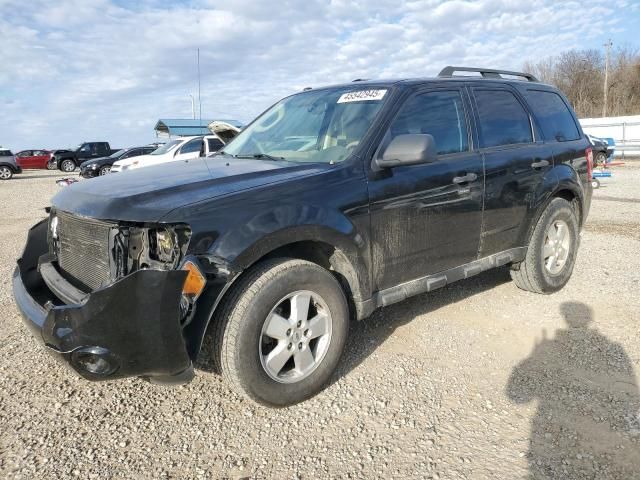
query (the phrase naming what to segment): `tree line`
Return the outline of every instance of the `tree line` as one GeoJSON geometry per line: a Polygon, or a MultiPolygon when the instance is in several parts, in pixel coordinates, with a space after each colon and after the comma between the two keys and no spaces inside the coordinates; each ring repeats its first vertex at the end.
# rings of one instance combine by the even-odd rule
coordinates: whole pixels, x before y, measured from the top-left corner
{"type": "MultiPolygon", "coordinates": [[[[543,82],[555,85],[563,91],[573,106],[579,118],[601,117],[605,111],[604,98],[605,68],[606,54],[600,50],[589,49],[585,50],[572,50],[535,62],[526,62],[523,67],[523,71],[531,73],[543,82]]],[[[636,115],[640,114],[640,55],[636,49],[627,46],[612,50],[609,57],[606,116],[636,115]]]]}

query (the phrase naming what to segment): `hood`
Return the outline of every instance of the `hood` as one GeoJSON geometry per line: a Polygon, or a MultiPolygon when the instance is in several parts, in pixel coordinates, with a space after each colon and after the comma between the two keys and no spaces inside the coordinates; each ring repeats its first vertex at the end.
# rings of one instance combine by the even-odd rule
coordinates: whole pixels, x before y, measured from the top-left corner
{"type": "Polygon", "coordinates": [[[229,143],[241,130],[240,128],[231,124],[227,122],[221,121],[215,121],[208,124],[208,129],[219,138],[225,144],[229,143]]]}
{"type": "Polygon", "coordinates": [[[276,182],[292,179],[323,171],[332,167],[322,164],[294,164],[289,162],[248,159],[238,159],[223,155],[213,157],[174,162],[95,178],[88,181],[81,181],[61,190],[52,200],[53,207],[67,212],[98,219],[140,222],[156,222],[172,210],[194,203],[276,182]]]}

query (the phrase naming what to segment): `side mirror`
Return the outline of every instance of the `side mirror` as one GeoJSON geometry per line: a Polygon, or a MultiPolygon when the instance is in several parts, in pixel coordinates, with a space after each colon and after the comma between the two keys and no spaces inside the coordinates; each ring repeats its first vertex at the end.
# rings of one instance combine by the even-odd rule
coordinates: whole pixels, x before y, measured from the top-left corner
{"type": "Polygon", "coordinates": [[[411,165],[435,162],[438,158],[436,145],[433,136],[429,134],[403,134],[395,137],[389,144],[380,157],[375,159],[375,164],[380,168],[389,168],[398,166],[411,165]]]}

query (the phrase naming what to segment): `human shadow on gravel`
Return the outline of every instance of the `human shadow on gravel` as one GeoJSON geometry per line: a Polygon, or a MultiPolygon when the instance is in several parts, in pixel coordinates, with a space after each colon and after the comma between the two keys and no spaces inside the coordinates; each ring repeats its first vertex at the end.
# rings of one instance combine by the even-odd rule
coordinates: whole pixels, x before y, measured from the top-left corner
{"type": "Polygon", "coordinates": [[[509,267],[502,267],[487,271],[469,279],[451,284],[432,292],[418,295],[393,305],[376,310],[369,318],[351,323],[349,335],[342,358],[332,378],[331,383],[335,382],[356,368],[393,334],[395,330],[412,321],[417,317],[427,314],[452,303],[456,303],[510,281],[509,267]]]}
{"type": "Polygon", "coordinates": [[[593,321],[593,314],[590,307],[580,302],[565,302],[560,307],[568,328],[558,329],[552,339],[548,339],[545,331],[530,356],[517,365],[512,372],[506,388],[507,397],[518,405],[538,400],[537,411],[532,421],[528,455],[530,478],[544,478],[627,479],[640,478],[640,397],[632,363],[620,344],[610,341],[595,328],[588,328],[593,321]]]}

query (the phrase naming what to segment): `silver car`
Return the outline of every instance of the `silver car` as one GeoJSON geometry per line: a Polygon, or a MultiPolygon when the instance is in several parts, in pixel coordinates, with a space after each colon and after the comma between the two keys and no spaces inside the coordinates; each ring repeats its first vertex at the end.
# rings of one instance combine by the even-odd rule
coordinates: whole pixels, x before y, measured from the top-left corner
{"type": "Polygon", "coordinates": [[[18,166],[16,162],[15,157],[11,151],[7,149],[0,148],[0,180],[7,180],[11,179],[14,174],[21,173],[22,171],[21,167],[18,166]]]}

